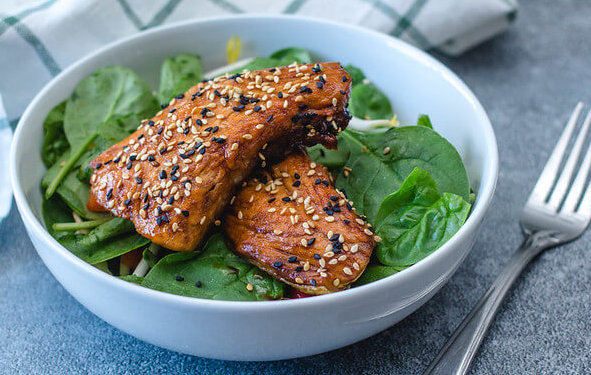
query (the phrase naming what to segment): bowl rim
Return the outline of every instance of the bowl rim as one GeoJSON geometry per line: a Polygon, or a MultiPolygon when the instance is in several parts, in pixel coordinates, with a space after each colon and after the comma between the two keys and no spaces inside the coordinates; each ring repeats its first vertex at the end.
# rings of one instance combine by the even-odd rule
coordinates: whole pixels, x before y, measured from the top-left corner
{"type": "Polygon", "coordinates": [[[14,197],[23,221],[34,234],[58,256],[62,257],[73,267],[77,267],[115,288],[121,288],[137,297],[153,298],[159,302],[205,309],[240,310],[263,310],[299,307],[303,308],[319,304],[330,304],[339,300],[352,300],[364,293],[373,292],[397,283],[402,283],[425,270],[445,256],[452,248],[470,233],[477,230],[493,198],[498,176],[498,148],[493,128],[483,107],[475,95],[459,77],[443,64],[425,52],[397,38],[364,27],[325,20],[293,15],[274,15],[247,14],[243,15],[227,15],[177,22],[147,30],[112,42],[76,61],[46,84],[27,107],[16,127],[11,144],[10,155],[10,176],[14,197]],[[319,24],[360,33],[372,38],[378,38],[408,57],[426,63],[454,85],[461,94],[470,102],[482,125],[490,158],[485,160],[477,199],[467,220],[457,233],[441,247],[425,258],[408,268],[387,277],[368,284],[335,293],[316,296],[312,298],[260,301],[236,301],[214,300],[178,295],[151,289],[137,285],[110,275],[85,262],[66,249],[49,234],[44,225],[34,214],[21,186],[17,169],[17,157],[22,151],[17,148],[25,126],[34,109],[50,89],[71,72],[109,50],[118,46],[159,33],[191,26],[234,20],[245,20],[255,22],[264,22],[270,20],[287,20],[317,25],[319,24]]]}

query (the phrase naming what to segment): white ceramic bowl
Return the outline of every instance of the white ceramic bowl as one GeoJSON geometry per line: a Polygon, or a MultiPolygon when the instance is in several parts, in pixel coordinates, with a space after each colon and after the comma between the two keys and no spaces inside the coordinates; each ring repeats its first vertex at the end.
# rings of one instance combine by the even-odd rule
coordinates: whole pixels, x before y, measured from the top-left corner
{"type": "Polygon", "coordinates": [[[432,297],[450,277],[470,250],[493,195],[497,177],[498,161],[496,141],[489,119],[477,99],[460,79],[435,59],[405,43],[385,35],[357,27],[310,19],[273,16],[242,16],[218,18],[184,23],[157,28],[114,43],[84,58],[57,76],[36,96],[23,115],[15,133],[11,151],[11,178],[17,205],[29,235],[40,256],[58,281],[83,305],[110,324],[140,339],[171,350],[206,357],[231,360],[278,360],[315,354],[345,346],[373,335],[400,321],[432,297]],[[358,65],[389,97],[402,123],[412,123],[422,112],[430,115],[438,131],[455,145],[466,163],[472,187],[478,195],[470,217],[458,233],[436,252],[404,271],[374,283],[334,294],[305,299],[262,302],[237,302],[205,300],[163,293],[138,286],[108,275],[78,259],[49,235],[41,219],[40,179],[45,170],[40,157],[43,120],[52,107],[69,96],[79,82],[97,69],[109,65],[129,66],[155,87],[163,58],[184,52],[201,54],[206,70],[225,64],[225,44],[231,35],[239,35],[243,42],[243,57],[264,55],[286,46],[300,46],[327,60],[358,65]]]}

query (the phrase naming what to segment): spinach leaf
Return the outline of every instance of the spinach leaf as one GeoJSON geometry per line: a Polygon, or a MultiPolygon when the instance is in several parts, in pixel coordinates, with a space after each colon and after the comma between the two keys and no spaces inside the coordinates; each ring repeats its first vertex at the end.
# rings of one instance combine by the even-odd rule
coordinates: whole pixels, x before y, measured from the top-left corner
{"type": "Polygon", "coordinates": [[[417,122],[417,126],[423,126],[428,128],[433,129],[433,126],[430,119],[428,115],[426,115],[422,114],[424,115],[419,115],[417,122]]]}
{"type": "Polygon", "coordinates": [[[441,192],[447,192],[459,195],[467,201],[469,197],[469,185],[467,173],[460,156],[453,146],[436,132],[425,127],[412,126],[410,127],[391,128],[384,132],[360,132],[349,130],[342,131],[339,138],[339,152],[348,152],[349,156],[345,166],[350,169],[347,177],[342,173],[337,177],[336,186],[345,191],[349,199],[353,201],[358,211],[366,216],[373,223],[379,207],[385,197],[399,188],[406,177],[417,167],[430,173],[441,192]]]}
{"type": "Polygon", "coordinates": [[[277,51],[272,53],[269,57],[273,59],[288,61],[291,61],[287,64],[290,64],[297,60],[298,63],[307,64],[312,63],[312,58],[309,52],[301,48],[295,47],[289,47],[277,51]]]}
{"type": "Polygon", "coordinates": [[[155,265],[158,261],[158,257],[148,248],[147,248],[143,251],[142,256],[142,258],[146,261],[149,267],[154,267],[155,265]]]}
{"type": "Polygon", "coordinates": [[[470,210],[470,205],[460,196],[449,193],[439,193],[435,180],[425,171],[415,168],[405,180],[397,191],[389,195],[381,204],[375,219],[376,232],[383,238],[376,250],[377,257],[382,264],[392,266],[402,267],[411,265],[426,257],[441,246],[458,231],[465,221],[470,210]]]}
{"type": "MultiPolygon", "coordinates": [[[[349,150],[345,147],[340,147],[340,142],[338,150],[324,148],[323,146],[319,144],[308,148],[307,151],[309,156],[312,160],[329,168],[330,169],[337,169],[337,174],[347,161],[349,157],[349,150]]],[[[336,138],[340,140],[340,135],[336,138]]]]}
{"type": "MultiPolygon", "coordinates": [[[[57,188],[56,192],[72,210],[85,219],[99,219],[108,216],[102,213],[89,211],[86,205],[88,201],[90,185],[78,179],[77,170],[71,169],[57,188]]],[[[64,159],[66,159],[70,156],[66,153],[50,168],[47,171],[43,177],[41,183],[42,187],[46,189],[63,167],[61,165],[64,159]]],[[[87,151],[86,155],[91,155],[91,151],[87,151]]],[[[88,158],[84,156],[80,160],[85,160],[88,158]]]]}
{"type": "Polygon", "coordinates": [[[174,57],[165,59],[161,68],[160,82],[158,90],[158,100],[162,103],[167,103],[175,96],[183,93],[203,79],[201,62],[199,56],[191,54],[181,54],[174,57]]]}
{"type": "Polygon", "coordinates": [[[45,224],[46,228],[50,235],[58,240],[62,237],[66,236],[67,232],[55,231],[53,229],[53,224],[63,222],[68,222],[72,220],[72,216],[71,209],[64,203],[60,197],[55,196],[47,200],[43,200],[41,208],[42,210],[42,217],[45,224]]]}
{"type": "Polygon", "coordinates": [[[138,75],[128,68],[117,66],[111,66],[99,70],[83,80],[76,88],[66,105],[64,121],[64,131],[72,149],[77,149],[82,146],[87,139],[97,132],[99,125],[114,118],[134,114],[141,118],[148,118],[158,110],[158,104],[149,87],[138,75]]]}
{"type": "Polygon", "coordinates": [[[129,275],[119,276],[120,279],[133,283],[140,285],[141,285],[144,279],[144,277],[137,276],[132,274],[129,275]]]}
{"type": "Polygon", "coordinates": [[[282,298],[284,287],[282,283],[240,258],[230,251],[223,239],[222,235],[218,233],[209,238],[201,254],[195,252],[185,253],[174,253],[164,257],[149,271],[141,284],[146,287],[170,293],[200,298],[224,300],[265,300],[282,298]],[[247,290],[248,283],[253,286],[252,291],[247,290]]]}
{"type": "Polygon", "coordinates": [[[388,98],[372,83],[365,84],[359,84],[353,87],[349,104],[350,111],[353,116],[364,119],[390,119],[393,115],[392,108],[388,98]]]}
{"type": "Polygon", "coordinates": [[[359,278],[353,285],[353,287],[368,284],[375,281],[379,280],[394,274],[406,268],[407,267],[399,267],[387,266],[376,264],[370,264],[359,278]]]}
{"type": "Polygon", "coordinates": [[[119,218],[115,218],[97,227],[86,234],[69,234],[58,239],[61,244],[74,254],[88,263],[95,264],[117,257],[130,251],[149,244],[149,240],[137,234],[132,223],[128,220],[119,218]]]}
{"type": "Polygon", "coordinates": [[[364,79],[366,78],[364,74],[361,69],[353,65],[349,64],[344,67],[351,77],[352,85],[355,86],[362,84],[364,79]]]}
{"type": "Polygon", "coordinates": [[[53,108],[47,116],[43,124],[44,132],[45,136],[43,141],[41,157],[46,167],[48,168],[56,162],[58,158],[66,152],[69,148],[69,144],[65,136],[63,125],[66,102],[64,101],[53,108]]]}

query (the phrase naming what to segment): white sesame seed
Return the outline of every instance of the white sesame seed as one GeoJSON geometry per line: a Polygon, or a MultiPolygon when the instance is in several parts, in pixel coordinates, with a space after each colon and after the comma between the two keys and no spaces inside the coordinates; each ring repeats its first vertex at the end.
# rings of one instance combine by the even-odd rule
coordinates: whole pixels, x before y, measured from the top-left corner
{"type": "Polygon", "coordinates": [[[332,216],[326,216],[325,219],[327,222],[334,222],[335,220],[336,219],[332,216]]]}
{"type": "Polygon", "coordinates": [[[349,267],[344,267],[343,270],[344,273],[348,275],[352,275],[353,273],[349,267]]]}

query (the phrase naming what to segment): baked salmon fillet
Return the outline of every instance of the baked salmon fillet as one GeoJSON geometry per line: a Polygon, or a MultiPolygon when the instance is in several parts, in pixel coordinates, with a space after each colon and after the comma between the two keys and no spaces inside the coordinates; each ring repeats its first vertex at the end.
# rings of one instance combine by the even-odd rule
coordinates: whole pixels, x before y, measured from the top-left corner
{"type": "Polygon", "coordinates": [[[357,214],[344,195],[333,187],[331,175],[324,166],[314,163],[304,154],[292,154],[283,161],[265,170],[258,170],[243,186],[233,200],[223,220],[223,227],[236,252],[248,261],[282,281],[307,294],[319,295],[345,289],[361,275],[368,263],[376,241],[380,238],[375,236],[369,224],[357,214]]]}
{"type": "Polygon", "coordinates": [[[210,226],[227,205],[235,189],[250,173],[254,167],[265,164],[265,156],[269,150],[311,145],[319,143],[333,149],[336,145],[336,136],[348,123],[350,116],[347,107],[350,91],[350,77],[338,63],[323,63],[282,67],[223,76],[198,84],[174,99],[151,119],[143,121],[136,131],[126,139],[108,149],[91,162],[94,172],[91,178],[89,210],[108,211],[115,216],[130,219],[133,223],[137,232],[159,245],[175,251],[192,251],[200,244],[210,226]]]}

